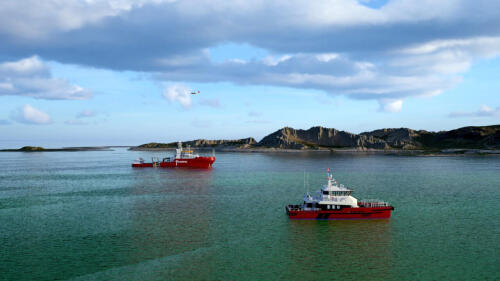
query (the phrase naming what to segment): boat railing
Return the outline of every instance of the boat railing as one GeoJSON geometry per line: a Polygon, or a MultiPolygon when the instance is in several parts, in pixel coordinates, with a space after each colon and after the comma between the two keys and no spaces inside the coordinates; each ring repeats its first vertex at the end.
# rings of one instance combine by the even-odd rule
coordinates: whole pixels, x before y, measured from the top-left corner
{"type": "Polygon", "coordinates": [[[358,206],[363,207],[386,207],[390,206],[388,202],[378,200],[374,199],[368,199],[366,200],[358,201],[358,206]]]}

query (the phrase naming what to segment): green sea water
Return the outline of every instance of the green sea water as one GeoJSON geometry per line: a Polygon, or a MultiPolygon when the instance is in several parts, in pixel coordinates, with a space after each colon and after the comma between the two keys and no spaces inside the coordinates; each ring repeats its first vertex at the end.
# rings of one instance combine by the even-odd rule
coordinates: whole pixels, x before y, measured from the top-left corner
{"type": "Polygon", "coordinates": [[[364,155],[341,155],[325,153],[218,153],[212,170],[163,169],[132,169],[129,164],[138,156],[147,158],[160,153],[136,152],[116,148],[114,151],[74,152],[0,153],[0,280],[375,280],[500,280],[500,158],[495,156],[419,157],[364,155]],[[344,221],[290,221],[286,215],[284,205],[301,202],[304,192],[317,190],[326,180],[325,170],[331,166],[338,181],[355,190],[353,195],[359,199],[374,198],[387,200],[396,208],[390,220],[344,221]]]}

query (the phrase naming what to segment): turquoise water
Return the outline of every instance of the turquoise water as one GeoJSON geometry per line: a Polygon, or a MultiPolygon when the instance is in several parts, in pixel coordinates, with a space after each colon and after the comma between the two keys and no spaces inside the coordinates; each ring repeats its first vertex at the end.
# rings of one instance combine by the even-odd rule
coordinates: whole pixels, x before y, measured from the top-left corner
{"type": "Polygon", "coordinates": [[[78,152],[0,153],[0,280],[280,280],[500,280],[500,230],[500,158],[495,156],[475,157],[421,157],[287,153],[219,153],[213,170],[154,169],[132,169],[129,164],[139,156],[147,158],[154,154],[117,149],[103,152],[78,152]],[[284,206],[291,203],[299,203],[304,192],[315,190],[326,182],[326,167],[332,167],[338,181],[355,190],[354,196],[359,199],[376,198],[389,201],[395,208],[391,220],[347,221],[291,221],[286,216],[284,206]],[[304,171],[308,180],[304,186],[304,171]]]}

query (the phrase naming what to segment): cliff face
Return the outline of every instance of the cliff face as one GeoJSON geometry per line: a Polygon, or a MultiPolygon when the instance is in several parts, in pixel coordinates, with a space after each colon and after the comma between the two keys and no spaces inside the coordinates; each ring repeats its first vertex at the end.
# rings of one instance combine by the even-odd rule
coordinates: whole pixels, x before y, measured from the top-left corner
{"type": "Polygon", "coordinates": [[[450,131],[434,132],[430,132],[422,130],[418,131],[406,128],[382,129],[369,132],[365,132],[358,135],[347,132],[334,129],[319,127],[313,127],[308,130],[297,130],[292,128],[286,127],[275,132],[263,138],[256,146],[289,149],[330,148],[362,148],[385,149],[433,149],[456,148],[493,149],[500,149],[500,125],[494,126],[472,127],[466,127],[450,131]]]}
{"type": "Polygon", "coordinates": [[[385,143],[379,139],[368,136],[357,135],[351,133],[330,128],[317,127],[313,127],[308,130],[296,130],[292,128],[286,127],[263,138],[257,145],[264,147],[269,147],[293,149],[302,149],[323,147],[338,148],[345,147],[356,148],[360,147],[382,149],[387,148],[385,143]]]}
{"type": "Polygon", "coordinates": [[[364,132],[359,135],[375,138],[385,142],[387,148],[410,149],[417,149],[423,147],[419,140],[420,135],[430,134],[426,131],[416,131],[411,129],[405,128],[392,128],[390,129],[381,129],[369,132],[364,132]]]}

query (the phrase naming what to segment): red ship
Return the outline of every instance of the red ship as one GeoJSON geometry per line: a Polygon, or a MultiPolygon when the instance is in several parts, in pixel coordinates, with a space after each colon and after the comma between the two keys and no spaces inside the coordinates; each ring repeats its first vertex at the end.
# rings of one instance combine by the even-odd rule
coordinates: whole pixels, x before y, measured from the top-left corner
{"type": "Polygon", "coordinates": [[[391,211],[395,209],[386,202],[375,200],[365,200],[359,201],[351,195],[353,191],[339,184],[328,171],[327,178],[329,182],[313,195],[305,194],[303,204],[299,205],[286,205],[286,211],[290,219],[299,219],[314,220],[319,219],[328,220],[357,219],[388,219],[391,215],[391,211]]]}
{"type": "Polygon", "coordinates": [[[188,147],[185,151],[182,147],[181,141],[179,142],[175,157],[171,157],[163,158],[160,162],[159,158],[153,157],[151,163],[145,163],[142,158],[137,159],[132,165],[132,167],[142,168],[145,167],[150,167],[173,168],[178,167],[201,168],[211,168],[213,163],[215,162],[215,157],[200,156],[197,154],[193,154],[193,151],[188,147]]]}

